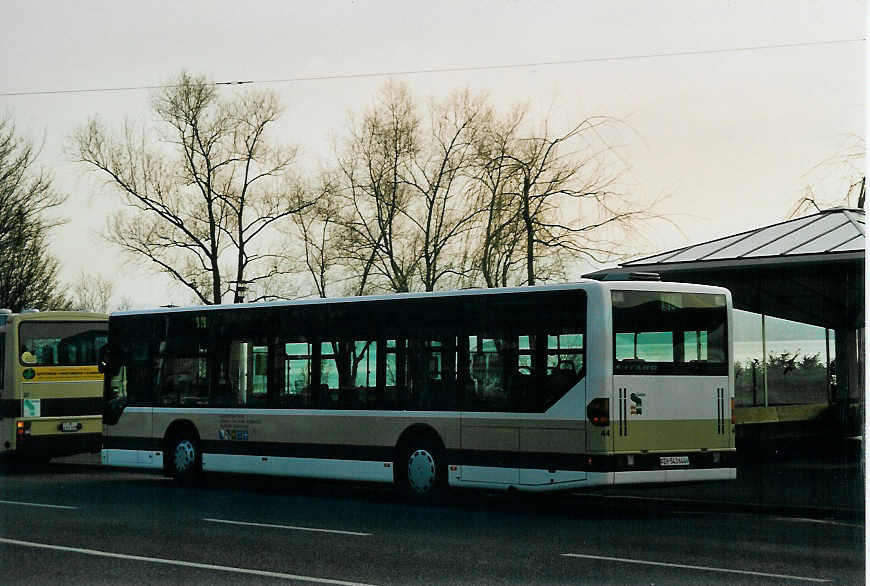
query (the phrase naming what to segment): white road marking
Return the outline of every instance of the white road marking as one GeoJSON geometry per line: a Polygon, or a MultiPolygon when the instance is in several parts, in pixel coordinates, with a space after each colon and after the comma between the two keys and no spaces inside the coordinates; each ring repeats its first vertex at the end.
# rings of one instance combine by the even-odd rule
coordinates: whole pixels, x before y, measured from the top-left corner
{"type": "Polygon", "coordinates": [[[25,506],[45,508],[61,509],[70,510],[75,510],[80,507],[75,506],[55,505],[51,504],[37,503],[24,502],[16,501],[0,500],[0,504],[4,504],[21,506],[25,506]]]}
{"type": "Polygon", "coordinates": [[[218,523],[256,527],[273,528],[303,531],[328,533],[358,536],[369,536],[374,535],[371,533],[357,532],[351,531],[327,529],[306,527],[285,525],[269,524],[247,522],[210,518],[204,518],[203,521],[218,523]]]}
{"type": "MultiPolygon", "coordinates": [[[[776,516],[769,519],[778,522],[803,523],[820,524],[858,528],[863,528],[864,524],[832,520],[833,519],[818,519],[795,517],[786,517],[776,516]]],[[[687,515],[729,516],[736,517],[752,517],[761,519],[765,518],[756,513],[744,513],[728,512],[726,513],[714,511],[679,511],[671,510],[670,514],[687,515]]]]}
{"type": "Polygon", "coordinates": [[[785,522],[794,522],[831,525],[858,528],[864,528],[863,524],[845,522],[826,519],[797,518],[783,517],[774,517],[774,521],[785,522]]]}
{"type": "Polygon", "coordinates": [[[565,553],[561,556],[567,557],[609,561],[637,564],[658,566],[726,573],[786,579],[819,583],[824,583],[831,582],[831,580],[797,576],[776,574],[770,573],[722,568],[690,565],[669,563],[602,556],[589,555],[569,553],[565,553]]]}
{"type": "Polygon", "coordinates": [[[88,555],[161,564],[227,572],[250,575],[341,586],[374,586],[369,584],[347,581],[268,571],[200,563],[160,558],[113,553],[97,550],[31,542],[6,538],[0,538],[0,543],[28,547],[83,554],[88,555]]]}

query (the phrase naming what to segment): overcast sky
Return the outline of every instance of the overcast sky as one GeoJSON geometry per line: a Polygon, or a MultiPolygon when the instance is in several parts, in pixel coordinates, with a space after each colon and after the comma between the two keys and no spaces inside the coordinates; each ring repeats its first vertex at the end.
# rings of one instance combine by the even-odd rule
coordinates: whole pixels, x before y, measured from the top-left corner
{"type": "MultiPolygon", "coordinates": [[[[445,2],[283,1],[4,1],[0,6],[0,93],[153,86],[168,82],[183,69],[218,81],[251,80],[260,82],[306,77],[574,61],[569,64],[395,76],[421,98],[462,87],[488,92],[497,105],[526,101],[558,121],[605,115],[620,118],[632,129],[620,137],[621,155],[632,169],[623,187],[638,202],[668,195],[661,210],[678,226],[653,229],[638,254],[646,255],[781,221],[809,185],[822,200],[838,200],[854,171],[842,164],[824,162],[846,154],[866,134],[866,44],[867,4],[856,0],[820,1],[536,1],[445,2]]],[[[188,302],[186,294],[172,292],[166,281],[125,258],[100,236],[115,199],[83,166],[69,162],[62,150],[71,133],[95,113],[112,125],[125,119],[152,122],[149,104],[153,90],[0,95],[0,111],[12,117],[19,130],[44,145],[40,163],[54,174],[57,188],[70,196],[61,213],[70,221],[53,235],[54,252],[63,262],[63,278],[71,283],[83,269],[116,283],[116,301],[125,296],[137,307],[188,302]]],[[[362,111],[388,76],[257,84],[276,92],[287,109],[280,126],[287,142],[302,146],[303,162],[312,167],[328,159],[330,135],[341,134],[349,111],[362,111]]]]}

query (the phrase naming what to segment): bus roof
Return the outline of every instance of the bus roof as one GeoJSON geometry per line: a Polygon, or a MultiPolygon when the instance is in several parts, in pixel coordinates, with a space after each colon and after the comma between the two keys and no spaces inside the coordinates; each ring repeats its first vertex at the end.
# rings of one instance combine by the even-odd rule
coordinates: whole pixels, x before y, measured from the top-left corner
{"type": "Polygon", "coordinates": [[[233,304],[200,305],[177,307],[164,307],[148,309],[113,312],[111,317],[225,310],[234,310],[325,305],[406,299],[420,299],[535,292],[577,290],[636,290],[699,293],[724,294],[730,298],[730,291],[722,287],[673,282],[649,281],[601,281],[589,279],[583,279],[572,283],[500,288],[481,288],[428,292],[395,293],[349,297],[325,298],[309,298],[294,300],[233,304]]]}
{"type": "Polygon", "coordinates": [[[6,310],[0,312],[0,326],[4,326],[9,323],[19,323],[27,321],[107,321],[108,315],[100,313],[72,311],[27,311],[19,313],[13,313],[6,310]]]}

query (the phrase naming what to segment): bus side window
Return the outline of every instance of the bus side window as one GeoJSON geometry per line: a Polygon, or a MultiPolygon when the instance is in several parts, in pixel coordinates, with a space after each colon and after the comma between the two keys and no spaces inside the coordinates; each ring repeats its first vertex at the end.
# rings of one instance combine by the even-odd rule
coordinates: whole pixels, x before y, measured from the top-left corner
{"type": "Polygon", "coordinates": [[[280,381],[277,406],[289,408],[310,408],[314,406],[315,395],[311,388],[311,377],[314,345],[298,337],[296,341],[288,341],[283,344],[284,355],[280,365],[281,371],[274,373],[280,381]]]}
{"type": "Polygon", "coordinates": [[[321,343],[321,399],[326,408],[341,409],[359,409],[374,408],[377,402],[377,340],[336,340],[321,343]]]}

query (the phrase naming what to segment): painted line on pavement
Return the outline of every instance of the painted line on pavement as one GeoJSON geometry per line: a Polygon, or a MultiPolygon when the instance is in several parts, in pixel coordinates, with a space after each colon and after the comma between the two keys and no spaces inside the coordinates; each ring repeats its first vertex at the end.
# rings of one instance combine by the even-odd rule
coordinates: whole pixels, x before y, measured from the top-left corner
{"type": "Polygon", "coordinates": [[[293,530],[301,531],[316,532],[339,534],[357,536],[372,536],[372,533],[357,532],[351,531],[316,528],[296,526],[272,524],[257,523],[211,518],[204,518],[203,521],[235,525],[293,530]]]}
{"type": "Polygon", "coordinates": [[[53,505],[54,504],[37,503],[14,501],[4,500],[0,500],[0,504],[4,504],[20,506],[24,506],[46,508],[58,509],[73,510],[79,509],[79,506],[53,505]]]}
{"type": "Polygon", "coordinates": [[[864,524],[846,522],[827,519],[797,518],[799,517],[792,518],[788,517],[774,517],[773,520],[781,522],[802,523],[821,524],[857,528],[863,528],[864,524]]]}
{"type": "Polygon", "coordinates": [[[633,559],[590,555],[570,553],[565,553],[561,556],[567,557],[628,563],[685,569],[756,576],[822,583],[832,582],[831,580],[797,576],[733,569],[691,565],[659,562],[633,559]]]}
{"type": "MultiPolygon", "coordinates": [[[[864,528],[864,524],[828,519],[817,519],[802,517],[791,517],[775,516],[769,518],[769,520],[778,522],[819,524],[857,528],[864,528]]],[[[766,521],[768,518],[760,516],[754,513],[726,512],[710,511],[687,511],[671,510],[670,514],[683,515],[728,516],[735,517],[751,517],[766,521]]]]}
{"type": "Polygon", "coordinates": [[[114,553],[97,550],[39,543],[6,538],[0,538],[0,543],[35,548],[69,552],[95,556],[145,562],[200,569],[212,570],[249,575],[300,581],[341,586],[374,586],[369,584],[340,580],[244,568],[233,567],[160,558],[114,553]]]}

